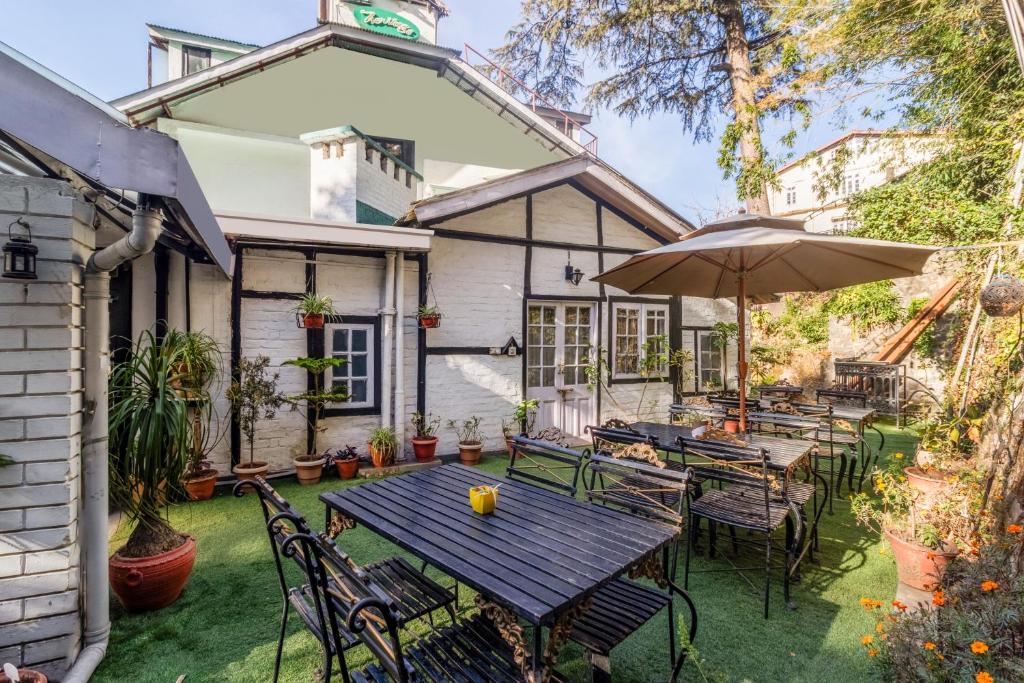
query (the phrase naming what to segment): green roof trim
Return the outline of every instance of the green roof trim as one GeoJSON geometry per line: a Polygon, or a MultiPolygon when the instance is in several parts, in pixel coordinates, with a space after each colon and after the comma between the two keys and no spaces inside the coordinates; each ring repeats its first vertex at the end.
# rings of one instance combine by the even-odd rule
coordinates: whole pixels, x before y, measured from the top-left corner
{"type": "Polygon", "coordinates": [[[369,145],[384,156],[392,161],[395,165],[409,173],[419,180],[423,181],[423,176],[410,166],[394,155],[374,139],[353,126],[343,126],[306,133],[300,136],[301,141],[311,145],[318,142],[325,142],[342,137],[355,136],[362,139],[369,145]]]}
{"type": "Polygon", "coordinates": [[[391,216],[380,210],[372,206],[361,201],[356,200],[356,223],[392,226],[396,223],[396,218],[391,216]]]}

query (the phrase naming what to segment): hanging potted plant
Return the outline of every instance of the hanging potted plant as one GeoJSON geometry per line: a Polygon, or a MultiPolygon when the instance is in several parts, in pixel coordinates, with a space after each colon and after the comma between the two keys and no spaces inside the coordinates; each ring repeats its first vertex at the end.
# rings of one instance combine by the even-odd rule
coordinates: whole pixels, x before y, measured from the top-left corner
{"type": "Polygon", "coordinates": [[[287,401],[294,406],[305,404],[308,408],[307,416],[312,429],[312,441],[308,453],[294,458],[293,462],[300,485],[312,485],[319,482],[325,465],[326,454],[321,454],[318,446],[320,434],[326,430],[323,420],[323,412],[327,404],[346,401],[348,397],[345,388],[339,387],[323,388],[323,382],[326,372],[342,365],[346,362],[342,359],[330,357],[302,357],[286,361],[284,365],[305,369],[309,375],[311,388],[305,392],[287,397],[287,401]]]}
{"type": "Polygon", "coordinates": [[[450,419],[447,424],[449,428],[457,433],[460,462],[466,465],[473,465],[479,463],[483,444],[479,434],[481,418],[473,416],[460,423],[450,419]]]}
{"type": "Polygon", "coordinates": [[[900,583],[919,590],[933,590],[939,583],[948,564],[959,552],[959,545],[969,543],[974,518],[979,507],[980,493],[978,484],[965,480],[960,481],[944,495],[942,500],[926,508],[921,506],[921,492],[909,484],[901,468],[901,461],[897,459],[885,470],[875,470],[873,482],[877,497],[869,497],[867,493],[860,493],[852,499],[852,510],[858,524],[878,531],[888,540],[892,548],[900,583]]]}
{"type": "Polygon", "coordinates": [[[377,427],[371,434],[368,443],[373,465],[378,468],[388,467],[394,464],[396,454],[398,445],[396,436],[392,427],[377,427]]]}
{"type": "Polygon", "coordinates": [[[326,296],[320,296],[314,293],[310,293],[302,296],[296,308],[296,314],[301,327],[309,329],[323,329],[325,322],[325,317],[335,315],[332,299],[326,296]]]}
{"type": "Polygon", "coordinates": [[[174,342],[180,346],[182,359],[176,366],[176,376],[173,384],[189,403],[193,438],[189,451],[189,463],[183,483],[188,499],[192,501],[206,500],[212,497],[219,473],[206,457],[219,440],[219,436],[210,432],[213,406],[210,397],[210,388],[220,368],[222,357],[219,346],[213,338],[202,332],[182,332],[170,331],[167,336],[177,335],[174,342]]]}
{"type": "Polygon", "coordinates": [[[333,465],[337,471],[340,480],[346,480],[353,479],[358,472],[359,462],[359,457],[355,447],[347,445],[343,449],[339,449],[333,453],[328,453],[326,460],[325,467],[329,467],[333,465]]]}
{"type": "Polygon", "coordinates": [[[197,546],[191,536],[174,531],[165,517],[161,506],[164,493],[181,495],[180,483],[184,478],[192,436],[187,401],[169,382],[181,360],[180,335],[168,335],[159,340],[149,330],[141,335],[129,359],[116,365],[111,374],[109,390],[109,457],[111,498],[133,528],[126,543],[111,556],[109,562],[110,582],[117,597],[128,611],[145,611],[158,609],[175,602],[192,572],[197,546]]]}
{"type": "Polygon", "coordinates": [[[421,305],[417,316],[420,328],[427,329],[436,328],[440,327],[441,314],[436,306],[421,305]]]}
{"type": "Polygon", "coordinates": [[[413,451],[418,462],[429,462],[434,460],[438,438],[435,433],[442,419],[429,413],[425,415],[417,411],[412,416],[411,420],[415,433],[412,439],[413,451]]]}
{"type": "Polygon", "coordinates": [[[269,358],[261,354],[254,359],[242,358],[239,363],[239,380],[233,381],[226,394],[238,421],[241,433],[245,436],[249,446],[249,459],[247,463],[240,463],[233,468],[233,472],[238,480],[252,479],[265,474],[269,469],[269,462],[254,460],[254,445],[257,425],[261,419],[273,419],[284,400],[276,388],[280,373],[268,374],[269,358]]]}
{"type": "Polygon", "coordinates": [[[510,457],[513,453],[512,438],[517,435],[527,435],[532,434],[537,415],[538,403],[537,399],[528,399],[518,402],[510,420],[502,419],[502,431],[510,457]]]}

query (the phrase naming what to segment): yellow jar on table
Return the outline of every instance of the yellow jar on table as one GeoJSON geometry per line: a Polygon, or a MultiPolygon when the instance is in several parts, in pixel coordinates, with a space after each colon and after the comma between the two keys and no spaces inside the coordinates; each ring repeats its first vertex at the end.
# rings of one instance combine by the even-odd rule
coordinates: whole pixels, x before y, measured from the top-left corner
{"type": "Polygon", "coordinates": [[[470,488],[469,493],[470,504],[475,512],[485,515],[490,514],[494,511],[496,504],[498,493],[497,487],[484,485],[470,488]]]}

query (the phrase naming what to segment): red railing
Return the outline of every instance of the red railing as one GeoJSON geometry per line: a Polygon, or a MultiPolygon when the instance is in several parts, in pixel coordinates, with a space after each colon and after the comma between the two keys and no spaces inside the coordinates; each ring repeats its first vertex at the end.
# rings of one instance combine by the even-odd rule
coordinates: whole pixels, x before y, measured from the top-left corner
{"type": "Polygon", "coordinates": [[[579,130],[579,137],[578,141],[588,153],[597,156],[598,144],[597,136],[569,114],[557,107],[523,82],[468,44],[464,44],[464,61],[512,96],[519,98],[515,91],[520,90],[529,97],[524,103],[536,113],[538,105],[556,113],[562,120],[562,132],[572,138],[572,129],[579,130]],[[474,56],[486,63],[488,69],[483,69],[476,66],[473,61],[474,56]],[[509,87],[510,81],[515,87],[509,87]]]}

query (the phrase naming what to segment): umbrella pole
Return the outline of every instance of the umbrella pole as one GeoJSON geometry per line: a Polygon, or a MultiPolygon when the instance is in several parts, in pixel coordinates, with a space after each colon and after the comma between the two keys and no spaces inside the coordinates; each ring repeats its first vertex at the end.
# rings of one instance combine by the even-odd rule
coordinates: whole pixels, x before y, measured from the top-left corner
{"type": "Polygon", "coordinates": [[[746,391],[745,387],[747,372],[745,333],[745,316],[746,282],[745,273],[739,275],[737,298],[738,332],[738,380],[739,402],[739,430],[741,434],[746,432],[746,391]]]}

